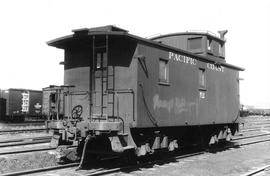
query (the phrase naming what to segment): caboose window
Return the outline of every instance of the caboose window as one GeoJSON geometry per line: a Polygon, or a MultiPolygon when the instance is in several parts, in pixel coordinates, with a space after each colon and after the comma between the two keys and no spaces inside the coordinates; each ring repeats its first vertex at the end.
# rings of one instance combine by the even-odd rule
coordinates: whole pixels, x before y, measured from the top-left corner
{"type": "Polygon", "coordinates": [[[207,40],[207,50],[211,51],[211,44],[212,40],[208,39],[207,40]]]}
{"type": "Polygon", "coordinates": [[[223,52],[223,45],[221,44],[218,45],[219,52],[219,56],[224,57],[223,52]]]}
{"type": "Polygon", "coordinates": [[[199,37],[195,38],[189,38],[188,41],[188,49],[193,50],[201,49],[202,47],[202,37],[199,37]]]}
{"type": "Polygon", "coordinates": [[[102,51],[100,51],[96,53],[96,69],[101,69],[107,67],[107,56],[106,52],[102,51]]]}
{"type": "Polygon", "coordinates": [[[99,69],[101,68],[101,53],[97,53],[97,59],[96,68],[99,69]]]}
{"type": "Polygon", "coordinates": [[[199,71],[199,84],[200,88],[205,88],[206,86],[205,73],[205,69],[200,68],[199,71]]]}
{"type": "Polygon", "coordinates": [[[159,62],[159,81],[161,82],[168,83],[169,81],[169,73],[168,60],[162,59],[160,59],[159,62]]]}

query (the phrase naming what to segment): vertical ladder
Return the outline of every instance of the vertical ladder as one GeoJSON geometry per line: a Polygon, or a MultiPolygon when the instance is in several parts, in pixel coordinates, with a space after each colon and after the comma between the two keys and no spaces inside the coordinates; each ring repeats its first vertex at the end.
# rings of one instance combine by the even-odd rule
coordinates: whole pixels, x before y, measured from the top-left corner
{"type": "Polygon", "coordinates": [[[114,66],[110,65],[108,65],[108,57],[109,53],[108,46],[108,35],[106,35],[106,43],[107,44],[98,46],[95,41],[96,39],[94,35],[93,38],[93,61],[91,71],[91,77],[90,81],[91,93],[90,116],[94,117],[95,119],[102,120],[106,119],[107,121],[109,116],[114,116],[114,101],[115,79],[115,71],[114,66]]]}

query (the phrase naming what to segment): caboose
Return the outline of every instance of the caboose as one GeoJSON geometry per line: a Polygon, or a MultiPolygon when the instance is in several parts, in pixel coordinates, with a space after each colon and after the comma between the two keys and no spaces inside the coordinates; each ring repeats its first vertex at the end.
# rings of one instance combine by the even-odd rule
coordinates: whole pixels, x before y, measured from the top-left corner
{"type": "Polygon", "coordinates": [[[81,151],[77,153],[78,157],[83,159],[85,155],[119,154],[129,152],[139,156],[147,155],[159,150],[173,151],[181,146],[187,146],[191,144],[214,144],[221,140],[230,140],[231,136],[238,131],[239,103],[239,71],[243,71],[242,68],[226,63],[225,54],[225,35],[227,31],[220,31],[220,37],[207,32],[189,32],[168,34],[149,39],[142,38],[128,33],[128,31],[114,26],[105,26],[101,27],[77,29],[70,35],[47,42],[49,46],[53,46],[64,50],[64,85],[60,86],[63,100],[63,118],[47,121],[48,127],[54,129],[58,145],[75,143],[79,144],[81,151]]]}

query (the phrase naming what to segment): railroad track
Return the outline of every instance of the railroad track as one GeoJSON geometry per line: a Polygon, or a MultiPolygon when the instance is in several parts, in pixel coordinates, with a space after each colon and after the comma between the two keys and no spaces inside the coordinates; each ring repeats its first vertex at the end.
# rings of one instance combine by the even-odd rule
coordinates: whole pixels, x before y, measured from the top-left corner
{"type": "Polygon", "coordinates": [[[42,139],[42,138],[30,141],[14,142],[7,143],[9,142],[2,144],[0,144],[0,148],[9,147],[13,147],[25,145],[31,145],[35,144],[48,143],[51,141],[51,138],[47,138],[49,137],[42,139]]]}
{"type": "MultiPolygon", "coordinates": [[[[8,155],[19,154],[30,153],[35,152],[39,152],[48,151],[55,150],[58,148],[54,147],[47,147],[43,148],[34,148],[30,149],[32,148],[25,150],[20,150],[12,151],[8,151],[0,152],[0,156],[3,155],[8,155]]],[[[77,146],[75,145],[74,146],[70,146],[67,148],[76,148],[77,146]]]]}
{"type": "Polygon", "coordinates": [[[252,128],[246,129],[240,129],[240,132],[249,132],[256,131],[269,130],[270,133],[270,128],[260,127],[256,128],[252,128]]]}
{"type": "Polygon", "coordinates": [[[242,175],[240,176],[253,176],[259,175],[263,176],[260,174],[262,174],[266,171],[270,170],[270,165],[265,165],[267,166],[264,166],[255,170],[249,172],[242,175]]]}
{"type": "Polygon", "coordinates": [[[16,139],[6,140],[0,141],[0,147],[1,145],[1,144],[8,143],[20,142],[27,141],[34,141],[47,139],[51,139],[53,137],[51,136],[39,136],[41,137],[37,137],[25,138],[16,139]]]}
{"type": "Polygon", "coordinates": [[[57,149],[54,147],[47,147],[45,148],[40,148],[34,149],[22,150],[12,151],[0,152],[0,156],[5,155],[21,154],[26,153],[37,152],[48,151],[57,149]]]}
{"type": "Polygon", "coordinates": [[[268,125],[260,125],[260,126],[246,127],[242,128],[242,130],[256,129],[265,128],[270,128],[270,126],[268,125]]]}
{"type": "Polygon", "coordinates": [[[0,134],[5,133],[14,133],[25,132],[40,131],[46,131],[50,129],[44,128],[33,128],[31,129],[25,129],[11,130],[2,130],[1,129],[0,134]]]}
{"type": "Polygon", "coordinates": [[[232,139],[232,141],[236,141],[246,139],[258,137],[266,136],[270,136],[270,133],[265,133],[267,134],[262,134],[252,135],[241,137],[237,137],[232,139]]]}
{"type": "MultiPolygon", "coordinates": [[[[92,176],[97,175],[103,175],[111,173],[115,173],[118,172],[132,169],[139,168],[143,166],[151,165],[162,162],[167,161],[172,159],[177,160],[190,157],[204,154],[207,151],[199,151],[201,152],[197,152],[174,157],[160,160],[157,160],[139,164],[120,167],[116,167],[111,169],[93,169],[89,171],[90,172],[83,175],[87,175],[92,176]]],[[[3,174],[3,176],[19,175],[23,175],[36,174],[48,171],[63,169],[68,168],[73,168],[75,169],[78,165],[78,163],[74,163],[70,164],[51,167],[49,167],[40,169],[36,169],[18,172],[3,174]]],[[[247,142],[245,143],[228,146],[226,146],[222,149],[236,148],[247,145],[250,145],[270,141],[270,139],[266,139],[262,140],[259,140],[247,142]]],[[[21,151],[17,151],[11,152],[0,153],[0,155],[7,154],[12,154],[28,152],[42,151],[49,150],[53,150],[57,148],[44,148],[42,149],[33,149],[21,151]]],[[[258,137],[269,136],[270,134],[259,134],[257,135],[252,135],[243,137],[239,137],[232,140],[233,142],[245,139],[254,138],[258,137]]],[[[245,175],[245,176],[249,176],[250,174],[249,175],[245,175]]],[[[267,168],[269,167],[264,167],[267,168]]],[[[259,169],[262,170],[264,169],[259,169]]]]}
{"type": "MultiPolygon", "coordinates": [[[[109,169],[103,169],[105,168],[97,169],[93,169],[89,170],[89,172],[82,174],[88,176],[103,175],[111,173],[115,173],[123,171],[126,171],[134,169],[138,169],[141,167],[145,167],[160,163],[164,163],[168,161],[175,160],[179,161],[178,160],[195,156],[201,155],[209,152],[207,151],[201,151],[197,152],[194,152],[178,156],[175,156],[152,161],[143,162],[138,164],[125,166],[117,167],[109,169]]],[[[48,167],[40,169],[36,169],[18,172],[16,172],[4,174],[1,176],[27,175],[32,174],[39,174],[50,171],[54,170],[58,170],[68,168],[73,168],[75,169],[78,165],[78,163],[71,163],[73,164],[59,165],[61,166],[48,167]]],[[[258,140],[237,144],[232,145],[223,147],[218,150],[223,150],[231,148],[240,148],[238,147],[249,145],[261,143],[270,141],[270,139],[266,139],[262,140],[258,140]]],[[[250,174],[248,175],[243,175],[246,176],[251,176],[250,174]]],[[[257,138],[260,135],[256,135],[257,138]]],[[[267,168],[269,167],[265,167],[265,169],[267,168]]]]}

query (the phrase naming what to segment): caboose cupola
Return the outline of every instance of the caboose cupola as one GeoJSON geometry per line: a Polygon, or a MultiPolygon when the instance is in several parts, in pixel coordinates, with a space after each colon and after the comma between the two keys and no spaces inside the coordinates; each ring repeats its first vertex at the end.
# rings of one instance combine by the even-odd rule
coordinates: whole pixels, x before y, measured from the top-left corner
{"type": "Polygon", "coordinates": [[[225,31],[219,31],[220,36],[219,37],[213,33],[212,33],[208,31],[205,32],[191,31],[179,33],[174,33],[160,36],[152,38],[152,40],[180,49],[191,52],[198,55],[204,56],[211,59],[215,62],[225,62],[225,41],[226,43],[225,37],[224,37],[227,32],[227,30],[223,30],[225,31]]]}

